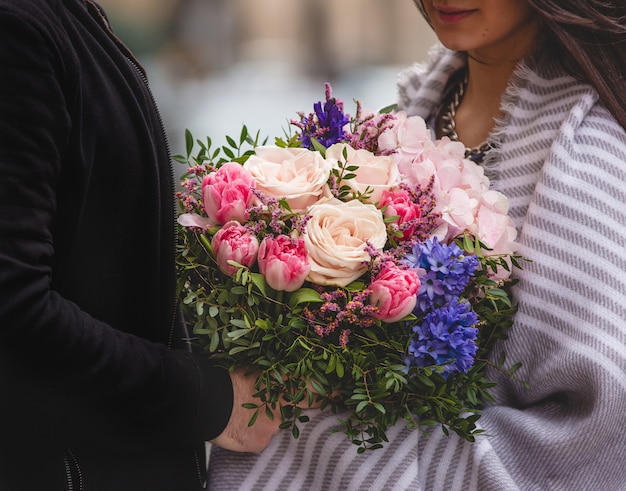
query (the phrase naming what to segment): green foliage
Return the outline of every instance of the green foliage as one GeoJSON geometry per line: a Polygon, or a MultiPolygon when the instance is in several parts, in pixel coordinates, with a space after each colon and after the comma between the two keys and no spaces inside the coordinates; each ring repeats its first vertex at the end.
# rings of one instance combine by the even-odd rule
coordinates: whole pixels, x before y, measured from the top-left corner
{"type": "MultiPolygon", "coordinates": [[[[478,282],[485,286],[482,295],[473,297],[474,307],[482,320],[478,361],[467,374],[458,373],[443,377],[440,367],[406,369],[403,359],[407,349],[408,335],[398,324],[373,326],[351,334],[349,346],[345,348],[330,337],[322,338],[313,331],[304,318],[304,307],[321,302],[319,292],[309,287],[290,294],[273,291],[261,275],[241,266],[232,277],[220,273],[205,233],[181,228],[178,263],[183,310],[195,336],[195,342],[220,365],[230,369],[241,365],[258,373],[258,404],[252,406],[252,424],[260,412],[280,407],[283,428],[290,429],[295,438],[299,435],[298,424],[302,422],[302,406],[322,401],[326,410],[337,411],[345,407],[351,411],[348,419],[342,421],[344,432],[361,450],[380,448],[387,441],[386,430],[403,418],[415,427],[441,425],[446,432],[451,431],[472,442],[480,431],[476,425],[483,402],[492,400],[489,391],[495,385],[484,377],[488,353],[496,340],[505,338],[515,309],[505,293],[509,285],[495,284],[484,271],[478,282]]],[[[493,259],[484,260],[485,265],[493,259]]]]}

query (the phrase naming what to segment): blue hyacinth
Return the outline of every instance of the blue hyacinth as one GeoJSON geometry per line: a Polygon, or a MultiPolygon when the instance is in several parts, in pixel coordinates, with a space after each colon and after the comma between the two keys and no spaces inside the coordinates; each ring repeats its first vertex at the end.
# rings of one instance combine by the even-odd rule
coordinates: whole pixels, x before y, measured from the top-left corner
{"type": "Polygon", "coordinates": [[[317,140],[321,145],[327,148],[332,145],[346,140],[346,133],[344,129],[345,125],[349,123],[349,118],[344,113],[342,109],[342,104],[337,102],[336,98],[330,98],[322,105],[321,101],[314,104],[314,113],[307,117],[303,117],[300,125],[302,129],[300,140],[303,147],[314,150],[312,139],[317,140]]]}
{"type": "Polygon", "coordinates": [[[407,254],[403,261],[412,267],[421,269],[425,272],[420,275],[421,286],[415,311],[418,315],[443,306],[456,299],[463,293],[479,264],[478,259],[474,256],[467,256],[454,242],[449,245],[440,243],[437,238],[429,239],[424,243],[414,245],[411,253],[407,254]]]}
{"type": "Polygon", "coordinates": [[[408,367],[413,366],[424,367],[436,365],[443,365],[443,373],[462,372],[466,373],[472,367],[477,349],[476,339],[478,334],[478,329],[474,327],[478,320],[477,314],[472,309],[468,302],[460,302],[453,300],[450,304],[435,310],[425,316],[422,323],[413,327],[414,334],[409,347],[409,354],[405,360],[408,367]]]}

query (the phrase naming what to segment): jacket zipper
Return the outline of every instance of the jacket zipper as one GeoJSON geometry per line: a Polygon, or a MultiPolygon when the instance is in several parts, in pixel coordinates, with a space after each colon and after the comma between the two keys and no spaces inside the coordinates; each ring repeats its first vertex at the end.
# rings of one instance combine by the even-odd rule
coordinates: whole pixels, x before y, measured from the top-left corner
{"type": "MultiPolygon", "coordinates": [[[[145,71],[140,67],[139,62],[135,60],[129,50],[113,31],[108,21],[98,5],[91,0],[86,0],[88,3],[98,15],[101,24],[109,36],[120,49],[128,61],[140,76],[148,94],[153,107],[156,113],[162,136],[165,144],[169,170],[170,187],[174,216],[176,216],[177,204],[175,196],[175,179],[171,161],[171,148],[169,140],[161,114],[149,84],[145,71]]],[[[170,350],[173,346],[173,338],[175,329],[178,300],[177,290],[175,287],[174,292],[172,306],[172,315],[169,328],[168,337],[166,345],[170,350]]],[[[173,245],[172,256],[175,266],[176,262],[176,245],[178,241],[178,229],[176,219],[174,219],[173,226],[173,245]]]]}
{"type": "MultiPolygon", "coordinates": [[[[140,76],[143,82],[156,113],[162,136],[164,140],[166,149],[169,169],[170,193],[172,197],[172,205],[174,212],[176,216],[176,206],[177,206],[174,189],[174,184],[175,180],[171,160],[171,149],[169,139],[163,121],[161,114],[145,74],[134,60],[127,56],[129,63],[133,66],[140,76]]],[[[175,287],[174,292],[172,306],[173,309],[167,343],[168,348],[172,348],[173,344],[173,337],[175,329],[176,316],[178,299],[177,294],[177,290],[175,287]]],[[[176,220],[173,221],[173,239],[174,247],[172,251],[172,259],[176,265],[176,246],[178,239],[178,230],[176,220]]]]}
{"type": "Polygon", "coordinates": [[[74,455],[70,449],[66,449],[64,453],[64,465],[67,479],[68,491],[84,491],[84,484],[82,472],[77,460],[74,455]],[[76,476],[77,480],[77,487],[74,486],[75,482],[73,469],[75,469],[76,476]]]}
{"type": "Polygon", "coordinates": [[[202,472],[203,467],[200,462],[200,458],[198,454],[198,450],[194,449],[194,455],[195,459],[198,478],[202,490],[206,490],[208,485],[208,481],[206,477],[206,473],[202,472]]]}

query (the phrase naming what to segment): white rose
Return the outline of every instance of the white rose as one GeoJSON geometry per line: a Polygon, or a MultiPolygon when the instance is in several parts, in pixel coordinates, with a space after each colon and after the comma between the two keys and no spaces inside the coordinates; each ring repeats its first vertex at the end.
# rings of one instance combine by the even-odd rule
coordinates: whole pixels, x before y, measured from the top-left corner
{"type": "Polygon", "coordinates": [[[365,193],[369,188],[372,192],[369,198],[369,202],[376,203],[380,201],[383,191],[391,189],[399,184],[400,176],[397,164],[393,157],[389,156],[378,156],[367,150],[363,149],[356,150],[348,145],[339,143],[328,148],[326,154],[326,158],[335,161],[344,161],[343,154],[345,149],[347,152],[347,164],[351,166],[358,166],[358,169],[354,171],[356,178],[342,181],[341,185],[348,185],[354,193],[365,193]]]}
{"type": "Polygon", "coordinates": [[[303,211],[328,193],[328,181],[333,164],[322,157],[320,153],[301,148],[283,148],[272,146],[263,146],[255,148],[255,153],[246,162],[244,166],[252,175],[256,183],[256,188],[267,196],[279,199],[285,199],[294,212],[303,211]]]}
{"type": "Polygon", "coordinates": [[[381,211],[371,204],[364,204],[357,200],[343,202],[334,198],[314,205],[307,211],[311,218],[307,223],[304,239],[312,268],[306,280],[322,285],[345,286],[360,277],[367,269],[366,263],[371,259],[367,251],[367,241],[378,250],[382,250],[387,240],[386,228],[381,211]]]}

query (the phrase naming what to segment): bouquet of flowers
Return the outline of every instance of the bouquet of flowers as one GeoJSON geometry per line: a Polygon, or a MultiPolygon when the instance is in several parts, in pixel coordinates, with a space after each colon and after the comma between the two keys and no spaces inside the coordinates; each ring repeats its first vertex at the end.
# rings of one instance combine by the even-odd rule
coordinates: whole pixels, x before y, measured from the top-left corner
{"type": "Polygon", "coordinates": [[[357,100],[355,117],[347,115],[327,84],[325,100],[314,104],[314,111],[290,122],[292,130],[269,146],[243,127],[239,138],[226,137],[226,144],[213,149],[211,139],[197,140],[187,131],[187,153],[174,158],[190,166],[177,196],[181,206],[178,260],[182,306],[196,340],[217,363],[229,368],[244,367],[257,375],[257,399],[247,404],[253,425],[260,411],[281,416],[283,426],[299,437],[298,423],[308,421],[303,408],[316,405],[320,410],[343,411],[342,428],[360,450],[380,448],[387,439],[385,431],[402,417],[415,427],[438,425],[471,441],[480,430],[476,425],[483,402],[493,399],[488,391],[493,385],[484,375],[493,341],[505,337],[515,310],[510,299],[510,271],[520,263],[514,252],[515,233],[505,196],[491,189],[481,167],[464,158],[464,145],[447,140],[433,140],[423,119],[392,110],[368,111],[357,100]]]}

